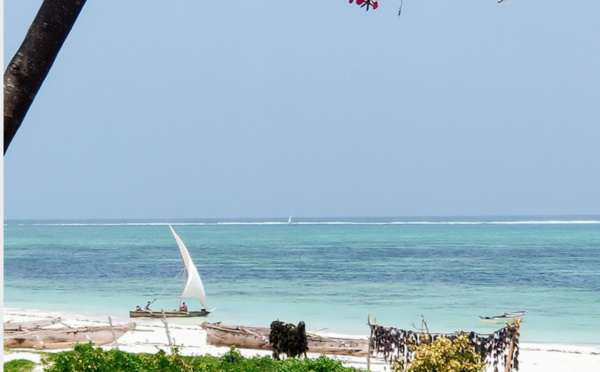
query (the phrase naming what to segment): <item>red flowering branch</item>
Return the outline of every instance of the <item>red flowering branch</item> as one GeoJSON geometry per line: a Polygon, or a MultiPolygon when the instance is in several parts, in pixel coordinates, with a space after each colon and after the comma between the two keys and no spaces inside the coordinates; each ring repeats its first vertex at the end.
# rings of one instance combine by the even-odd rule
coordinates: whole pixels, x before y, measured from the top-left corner
{"type": "MultiPolygon", "coordinates": [[[[351,4],[355,2],[357,3],[355,4],[359,6],[362,8],[366,8],[366,12],[367,11],[372,7],[373,9],[377,9],[378,7],[378,1],[374,0],[349,0],[350,5],[351,4]]],[[[400,2],[399,12],[398,10],[398,16],[400,16],[402,12],[402,0],[400,2]]],[[[501,3],[505,0],[497,0],[498,3],[501,3]]]]}
{"type": "MultiPolygon", "coordinates": [[[[378,7],[378,1],[368,0],[356,0],[356,3],[358,6],[365,7],[367,12],[371,6],[373,9],[377,9],[378,7]]],[[[353,3],[355,1],[353,0],[349,0],[349,3],[353,3]]]]}

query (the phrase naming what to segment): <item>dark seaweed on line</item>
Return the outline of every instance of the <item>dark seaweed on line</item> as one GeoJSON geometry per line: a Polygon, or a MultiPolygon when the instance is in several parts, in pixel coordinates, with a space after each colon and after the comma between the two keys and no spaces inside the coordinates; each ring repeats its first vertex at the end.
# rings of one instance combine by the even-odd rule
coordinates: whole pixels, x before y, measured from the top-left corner
{"type": "Polygon", "coordinates": [[[303,354],[305,358],[308,347],[305,323],[301,320],[297,326],[289,323],[285,323],[277,320],[271,323],[270,330],[269,343],[272,344],[273,352],[273,358],[280,361],[280,355],[285,354],[289,357],[297,357],[303,354]]]}
{"type": "Polygon", "coordinates": [[[371,356],[384,358],[386,362],[398,361],[405,369],[413,361],[418,346],[423,342],[430,343],[442,336],[453,341],[461,335],[466,334],[476,353],[481,356],[481,360],[489,366],[494,366],[494,372],[498,372],[499,364],[505,365],[510,349],[511,338],[514,342],[514,349],[511,362],[510,371],[518,371],[518,365],[519,347],[518,342],[519,334],[515,328],[507,326],[491,334],[481,334],[474,332],[467,333],[431,334],[376,325],[372,326],[370,344],[371,356]]]}

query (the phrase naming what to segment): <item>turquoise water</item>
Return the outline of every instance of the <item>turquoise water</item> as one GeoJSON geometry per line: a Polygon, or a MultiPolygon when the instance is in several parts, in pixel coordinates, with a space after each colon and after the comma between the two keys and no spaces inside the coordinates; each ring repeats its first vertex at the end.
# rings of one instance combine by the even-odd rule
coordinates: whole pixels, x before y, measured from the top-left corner
{"type": "MultiPolygon", "coordinates": [[[[482,323],[477,316],[520,310],[528,310],[522,330],[522,341],[529,342],[600,344],[600,217],[562,218],[464,218],[298,219],[292,227],[287,225],[287,219],[223,221],[208,220],[170,221],[189,249],[203,279],[210,308],[217,308],[207,320],[233,324],[267,326],[275,319],[291,322],[305,321],[309,330],[325,329],[329,332],[368,334],[367,315],[376,316],[380,324],[411,329],[425,318],[431,331],[448,332],[459,330],[490,332],[502,326],[482,323]]],[[[177,307],[181,281],[175,278],[183,266],[174,240],[164,221],[5,221],[4,271],[5,308],[68,312],[90,316],[106,316],[126,320],[128,310],[155,298],[154,309],[177,307]]],[[[201,306],[198,301],[187,299],[191,310],[201,306]]],[[[203,320],[189,319],[180,321],[197,323],[203,320]]]]}

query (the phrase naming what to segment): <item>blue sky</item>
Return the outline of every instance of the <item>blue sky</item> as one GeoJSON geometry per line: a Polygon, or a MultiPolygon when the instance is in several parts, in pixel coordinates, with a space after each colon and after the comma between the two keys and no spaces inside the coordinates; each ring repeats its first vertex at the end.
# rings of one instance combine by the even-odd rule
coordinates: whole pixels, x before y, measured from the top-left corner
{"type": "MultiPolygon", "coordinates": [[[[430,216],[600,214],[600,163],[600,1],[585,0],[573,4],[558,1],[430,0],[405,0],[401,17],[396,16],[400,0],[381,0],[378,10],[366,12],[347,0],[171,1],[89,0],[4,159],[4,218],[193,218],[361,216],[430,216]]],[[[4,66],[13,57],[42,1],[4,1],[4,66]]]]}

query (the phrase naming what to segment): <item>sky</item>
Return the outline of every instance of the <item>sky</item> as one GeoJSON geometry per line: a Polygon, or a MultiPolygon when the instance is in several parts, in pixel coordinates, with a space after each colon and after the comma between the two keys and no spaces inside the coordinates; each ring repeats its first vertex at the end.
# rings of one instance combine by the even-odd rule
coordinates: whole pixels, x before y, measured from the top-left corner
{"type": "MultiPolygon", "coordinates": [[[[4,159],[4,219],[196,218],[409,216],[600,215],[600,37],[600,1],[583,0],[573,4],[562,1],[470,0],[405,0],[399,17],[400,0],[380,0],[378,9],[367,12],[346,0],[202,0],[158,1],[88,0],[4,159]]],[[[15,54],[42,0],[4,0],[4,68],[15,54]]]]}

